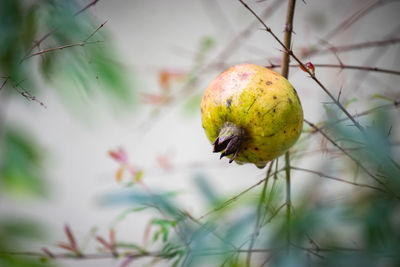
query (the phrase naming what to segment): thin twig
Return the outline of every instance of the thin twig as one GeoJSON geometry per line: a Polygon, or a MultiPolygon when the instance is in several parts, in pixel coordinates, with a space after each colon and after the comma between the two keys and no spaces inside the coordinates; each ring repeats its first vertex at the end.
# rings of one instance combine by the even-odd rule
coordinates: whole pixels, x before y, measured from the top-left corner
{"type": "MultiPolygon", "coordinates": [[[[245,38],[250,35],[255,28],[257,21],[255,21],[250,23],[247,27],[236,35],[221,51],[221,52],[214,57],[206,64],[205,63],[203,67],[190,72],[192,77],[198,77],[208,72],[211,68],[216,68],[220,69],[222,66],[221,62],[224,62],[229,56],[234,55],[234,53],[242,44],[241,40],[245,38]]],[[[193,85],[196,79],[188,79],[188,81],[178,90],[171,96],[172,101],[167,103],[171,106],[178,99],[188,98],[188,93],[192,92],[189,90],[193,85]]],[[[283,2],[282,0],[275,0],[262,12],[261,17],[268,17],[272,15],[278,8],[283,2]]],[[[160,113],[155,119],[153,115],[151,120],[145,120],[147,121],[141,125],[145,126],[150,127],[156,123],[161,117],[166,115],[169,112],[164,110],[164,112],[160,113]]],[[[163,106],[167,108],[167,105],[163,106]]]]}
{"type": "Polygon", "coordinates": [[[21,95],[27,99],[32,101],[36,102],[44,108],[47,109],[47,106],[35,96],[31,95],[29,92],[24,89],[23,88],[20,84],[22,82],[20,82],[13,86],[13,89],[19,93],[21,95]],[[21,86],[22,90],[18,89],[19,86],[20,88],[21,86]]]}
{"type": "Polygon", "coordinates": [[[291,209],[292,204],[291,203],[291,182],[290,163],[290,153],[288,150],[285,154],[285,164],[286,184],[286,215],[287,233],[287,237],[286,235],[287,240],[287,244],[291,243],[290,233],[291,209]]]}
{"type": "Polygon", "coordinates": [[[251,266],[251,250],[257,237],[259,234],[260,229],[261,225],[260,222],[261,216],[261,212],[262,204],[264,203],[266,195],[266,190],[267,188],[270,175],[274,161],[272,160],[269,164],[266,175],[263,188],[260,195],[259,202],[257,207],[255,228],[250,240],[249,248],[249,252],[247,255],[246,261],[246,265],[249,267],[251,266]]]}
{"type": "Polygon", "coordinates": [[[95,44],[103,42],[104,41],[98,40],[96,41],[92,41],[86,42],[86,41],[70,44],[56,47],[43,50],[39,51],[40,52],[33,53],[25,57],[21,60],[21,62],[29,58],[39,55],[64,49],[79,46],[83,46],[91,44],[95,44]]]}
{"type": "Polygon", "coordinates": [[[356,50],[358,51],[362,49],[373,48],[377,47],[382,46],[392,45],[400,43],[400,38],[390,38],[390,39],[374,41],[357,43],[355,44],[337,46],[333,46],[329,48],[325,49],[313,50],[309,50],[305,52],[302,53],[302,57],[308,57],[312,55],[321,54],[325,54],[329,53],[333,51],[337,53],[342,52],[346,52],[356,50]]]}
{"type": "Polygon", "coordinates": [[[386,188],[385,184],[375,175],[371,173],[367,168],[362,165],[360,161],[340,146],[331,138],[323,131],[314,124],[305,119],[304,120],[305,124],[306,123],[316,131],[320,133],[331,143],[341,151],[348,157],[355,162],[357,166],[358,166],[372,178],[381,185],[385,187],[386,188]]]}
{"type": "Polygon", "coordinates": [[[369,5],[369,6],[361,8],[361,9],[352,14],[346,19],[342,21],[339,25],[332,30],[332,31],[325,35],[324,39],[326,40],[331,39],[337,34],[347,29],[362,17],[369,13],[370,12],[376,7],[385,2],[387,3],[394,0],[386,1],[388,0],[376,0],[369,5]]]}
{"type": "Polygon", "coordinates": [[[4,88],[8,81],[10,77],[2,77],[4,80],[1,86],[0,87],[0,91],[4,88]]]}
{"type": "Polygon", "coordinates": [[[74,12],[74,16],[76,16],[80,14],[91,7],[92,6],[93,6],[100,0],[93,0],[90,2],[85,6],[75,13],[74,12]]]}
{"type": "MultiPolygon", "coordinates": [[[[285,154],[285,163],[286,185],[286,215],[287,233],[286,237],[288,246],[291,242],[290,226],[291,216],[291,184],[290,161],[290,154],[289,149],[285,154]]],[[[290,49],[291,47],[291,40],[293,28],[293,20],[295,9],[296,0],[289,0],[287,9],[285,26],[284,33],[284,37],[283,46],[290,49]]],[[[287,79],[289,74],[289,69],[290,55],[284,50],[282,58],[281,75],[287,79]]]]}
{"type": "Polygon", "coordinates": [[[387,192],[381,188],[371,185],[360,183],[350,181],[340,178],[324,174],[324,173],[309,169],[302,168],[293,166],[291,166],[291,169],[294,170],[311,173],[319,176],[323,178],[325,178],[341,182],[349,184],[360,187],[368,188],[380,191],[381,192],[387,192]]]}
{"type": "MultiPolygon", "coordinates": [[[[227,240],[221,236],[214,230],[212,230],[211,233],[215,236],[221,241],[226,244],[230,246],[234,249],[237,249],[235,245],[231,242],[227,240]]],[[[188,217],[191,220],[195,223],[199,225],[201,227],[205,225],[199,221],[199,220],[195,218],[191,215],[189,213],[185,213],[188,217]]]]}
{"type": "MultiPolygon", "coordinates": [[[[356,117],[354,118],[359,118],[370,114],[380,109],[385,108],[399,108],[400,106],[400,100],[393,100],[393,103],[389,104],[385,104],[378,106],[372,108],[358,113],[352,116],[356,117]]],[[[339,119],[333,122],[331,122],[328,124],[324,124],[320,126],[319,125],[319,129],[323,129],[341,122],[348,120],[347,116],[346,118],[339,119]]]]}
{"type": "Polygon", "coordinates": [[[95,34],[109,21],[107,19],[105,22],[101,24],[83,41],[86,42],[95,34]]]}
{"type": "Polygon", "coordinates": [[[364,131],[363,127],[358,123],[346,109],[330,92],[321,82],[312,71],[309,70],[305,65],[293,52],[293,51],[280,40],[271,29],[271,28],[266,25],[263,21],[247,4],[242,1],[244,0],[239,0],[244,6],[247,9],[253,14],[264,27],[267,32],[281,45],[285,52],[291,56],[310,76],[328,96],[344,113],[362,133],[364,131]]]}
{"type": "MultiPolygon", "coordinates": [[[[313,63],[314,67],[330,68],[349,69],[353,69],[363,71],[380,72],[389,74],[400,75],[400,71],[388,69],[384,69],[375,67],[359,66],[355,65],[337,64],[317,64],[313,63]]],[[[278,68],[282,66],[281,64],[270,64],[264,67],[271,68],[278,68]]],[[[298,68],[301,66],[298,64],[290,64],[289,67],[294,68],[298,68]]]]}
{"type": "Polygon", "coordinates": [[[275,174],[280,172],[284,169],[282,168],[273,173],[268,177],[262,179],[255,184],[249,187],[243,191],[236,195],[232,197],[223,203],[219,206],[209,211],[198,218],[197,220],[201,220],[206,217],[224,208],[229,205],[235,201],[243,195],[261,184],[268,178],[275,175],[275,174]]]}
{"type": "MultiPolygon", "coordinates": [[[[241,40],[242,40],[249,36],[254,30],[257,25],[257,20],[251,23],[232,39],[219,55],[218,54],[215,58],[205,69],[211,65],[221,65],[220,62],[224,62],[228,57],[234,54],[234,51],[238,49],[242,43],[241,40]]],[[[284,1],[280,0],[276,0],[270,4],[260,15],[261,18],[265,18],[271,16],[273,12],[277,10],[279,7],[284,1]]]]}
{"type": "Polygon", "coordinates": [[[277,216],[277,215],[281,209],[285,207],[286,206],[287,206],[286,202],[284,203],[277,208],[271,215],[263,224],[263,226],[271,222],[274,217],[277,216]]]}
{"type": "MultiPolygon", "coordinates": [[[[371,50],[370,54],[367,57],[363,58],[364,65],[367,65],[378,64],[381,60],[385,58],[384,55],[388,53],[392,49],[379,49],[380,47],[378,46],[371,50]]],[[[368,72],[360,72],[353,76],[350,86],[352,94],[356,94],[361,87],[365,80],[368,76],[368,72]]],[[[382,39],[386,39],[390,38],[394,36],[398,36],[400,32],[400,25],[397,25],[397,27],[383,37],[382,39]]]]}
{"type": "MultiPolygon", "coordinates": [[[[57,28],[51,30],[44,35],[38,40],[34,41],[34,43],[33,45],[26,54],[27,55],[31,54],[31,53],[35,47],[39,47],[42,42],[55,32],[57,31],[57,28]]],[[[73,16],[76,16],[82,13],[86,10],[95,5],[99,0],[93,0],[83,7],[78,11],[73,14],[73,16]]]]}

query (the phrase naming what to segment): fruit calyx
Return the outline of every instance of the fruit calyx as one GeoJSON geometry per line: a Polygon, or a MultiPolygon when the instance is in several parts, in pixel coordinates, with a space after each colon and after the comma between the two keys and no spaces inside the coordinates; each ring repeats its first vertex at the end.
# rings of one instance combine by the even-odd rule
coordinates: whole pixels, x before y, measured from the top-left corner
{"type": "Polygon", "coordinates": [[[243,128],[237,126],[231,122],[226,122],[221,128],[218,136],[213,143],[213,152],[215,153],[223,151],[220,156],[220,160],[225,156],[233,155],[229,161],[230,164],[234,160],[238,153],[240,149],[245,136],[245,132],[243,128]]]}

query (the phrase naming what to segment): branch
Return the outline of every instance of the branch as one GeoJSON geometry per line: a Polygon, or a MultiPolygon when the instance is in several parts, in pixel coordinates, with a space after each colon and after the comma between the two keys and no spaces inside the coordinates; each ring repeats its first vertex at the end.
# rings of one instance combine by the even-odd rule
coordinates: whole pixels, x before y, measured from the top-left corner
{"type": "Polygon", "coordinates": [[[355,50],[359,50],[369,48],[373,48],[378,46],[382,46],[398,44],[400,42],[400,38],[393,38],[391,39],[374,41],[368,42],[364,42],[355,44],[338,46],[333,46],[329,48],[325,49],[317,50],[309,50],[302,53],[302,57],[308,57],[312,55],[320,54],[324,54],[332,52],[332,51],[337,53],[340,52],[345,52],[355,50]]]}
{"type": "MultiPolygon", "coordinates": [[[[56,31],[57,31],[57,28],[54,29],[48,32],[39,39],[40,40],[34,41],[34,43],[32,47],[31,47],[27,53],[28,56],[31,53],[35,47],[39,47],[41,43],[56,31]]],[[[82,13],[86,10],[92,6],[93,6],[100,0],[93,0],[90,2],[85,6],[78,11],[73,14],[73,16],[76,16],[82,13]]]]}
{"type": "MultiPolygon", "coordinates": [[[[291,46],[291,40],[293,28],[293,20],[296,0],[289,0],[287,10],[285,26],[284,33],[284,46],[288,48],[292,47],[291,46]]],[[[288,78],[289,70],[289,62],[290,60],[289,53],[284,52],[282,58],[282,62],[281,75],[287,79],[288,78]]]]}
{"type": "MultiPolygon", "coordinates": [[[[238,48],[240,47],[241,43],[240,41],[250,35],[257,23],[257,20],[250,24],[232,39],[229,43],[215,58],[205,69],[207,69],[208,66],[213,65],[220,65],[221,62],[225,61],[227,57],[233,55],[234,51],[238,48]]],[[[270,4],[261,14],[260,17],[267,17],[271,16],[273,12],[277,10],[279,7],[284,1],[280,0],[276,0],[270,4]]]]}
{"type": "MultiPolygon", "coordinates": [[[[388,69],[384,69],[375,67],[359,66],[355,65],[333,64],[312,64],[316,67],[329,68],[349,69],[353,69],[363,71],[380,72],[389,74],[400,75],[400,71],[388,69]]],[[[278,68],[282,66],[281,64],[271,64],[264,67],[271,68],[278,68]]],[[[298,68],[302,65],[296,64],[290,64],[289,67],[296,68],[298,68]]]]}
{"type": "Polygon", "coordinates": [[[101,24],[83,41],[86,42],[96,33],[109,21],[107,20],[101,24]]]}
{"type": "MultiPolygon", "coordinates": [[[[356,11],[355,13],[351,14],[348,18],[343,21],[336,27],[323,38],[324,39],[330,39],[338,33],[342,32],[348,28],[362,17],[367,14],[379,5],[385,2],[385,1],[386,0],[376,0],[368,6],[356,11]]],[[[386,2],[390,2],[388,1],[386,1],[386,2]]]]}
{"type": "MultiPolygon", "coordinates": [[[[84,41],[77,43],[60,46],[43,50],[40,51],[32,54],[27,55],[23,58],[21,59],[20,63],[21,63],[25,60],[34,56],[35,56],[64,49],[78,46],[84,46],[90,44],[95,44],[103,42],[103,41],[98,40],[96,41],[88,41],[91,37],[101,29],[108,21],[107,19],[106,21],[98,26],[84,41]]],[[[97,2],[99,0],[95,1],[97,2]]]]}
{"type": "Polygon", "coordinates": [[[2,85],[0,87],[0,91],[4,88],[10,78],[11,77],[3,77],[1,78],[5,80],[3,81],[2,85]]]}
{"type": "MultiPolygon", "coordinates": [[[[22,87],[20,84],[22,81],[13,86],[13,89],[17,91],[18,93],[27,99],[38,103],[39,104],[44,108],[47,108],[47,106],[35,96],[32,95],[22,87]],[[22,89],[23,90],[18,89],[18,87],[21,87],[22,89]]],[[[2,84],[4,85],[7,80],[2,84]]]]}
{"type": "Polygon", "coordinates": [[[338,181],[356,186],[368,188],[380,191],[385,193],[386,191],[381,188],[371,185],[360,183],[350,181],[340,178],[339,178],[324,174],[324,173],[316,171],[309,169],[302,168],[293,166],[291,166],[291,169],[299,171],[311,173],[319,176],[323,178],[325,178],[333,180],[338,181]]]}
{"type": "MultiPolygon", "coordinates": [[[[79,255],[79,256],[74,254],[68,253],[51,253],[51,257],[48,253],[33,252],[19,251],[21,252],[9,251],[0,251],[0,255],[23,256],[31,256],[43,258],[62,259],[72,259],[87,260],[102,259],[115,258],[116,256],[112,253],[106,252],[108,253],[87,253],[79,255]]],[[[117,258],[124,257],[132,257],[136,258],[147,257],[163,257],[167,258],[169,256],[162,252],[154,252],[142,251],[144,252],[128,253],[121,253],[117,255],[117,258]]]]}
{"type": "MultiPolygon", "coordinates": [[[[378,106],[372,108],[356,114],[353,116],[357,118],[365,116],[380,109],[385,108],[399,108],[400,100],[393,100],[393,103],[389,104],[385,104],[378,106]]],[[[328,127],[328,126],[332,125],[348,120],[348,118],[342,118],[330,123],[331,124],[325,124],[320,126],[319,129],[321,129],[321,130],[328,127]]]]}
{"type": "Polygon", "coordinates": [[[93,0],[85,6],[74,14],[74,16],[76,16],[83,12],[92,6],[93,6],[100,0],[93,0]]]}
{"type": "Polygon", "coordinates": [[[203,215],[198,218],[197,220],[201,220],[207,216],[216,212],[224,208],[229,205],[235,201],[240,197],[251,190],[263,183],[264,181],[270,177],[275,175],[285,169],[283,168],[282,168],[272,173],[267,177],[263,179],[262,179],[255,184],[246,189],[238,194],[229,199],[223,203],[219,206],[209,211],[203,215]]]}
{"type": "Polygon", "coordinates": [[[265,180],[264,181],[264,185],[260,196],[256,214],[257,214],[255,228],[250,240],[249,248],[249,252],[246,259],[246,264],[248,267],[251,266],[251,251],[253,247],[255,241],[259,233],[261,226],[260,222],[261,216],[261,212],[262,204],[264,203],[266,195],[266,191],[270,175],[274,161],[273,159],[269,164],[265,180]]]}
{"type": "MultiPolygon", "coordinates": [[[[285,154],[285,163],[286,185],[286,216],[287,232],[286,236],[287,240],[287,246],[291,243],[290,229],[291,213],[291,184],[290,161],[290,154],[289,149],[285,154]]],[[[295,9],[296,0],[289,0],[287,9],[285,26],[284,33],[284,41],[283,45],[286,49],[291,47],[291,40],[293,28],[293,20],[295,9]]],[[[287,79],[289,74],[289,65],[290,57],[287,49],[283,53],[282,60],[281,75],[287,79]]]]}
{"type": "MultiPolygon", "coordinates": [[[[44,258],[61,259],[85,260],[106,259],[116,258],[112,253],[87,253],[80,256],[68,253],[51,253],[51,257],[46,253],[23,251],[0,251],[0,255],[15,256],[27,256],[44,258]]],[[[214,249],[205,249],[195,253],[199,256],[230,254],[229,253],[269,253],[285,250],[284,247],[278,247],[274,248],[270,248],[242,249],[222,250],[214,249]]],[[[371,253],[370,248],[334,247],[330,248],[316,247],[306,247],[293,244],[290,245],[306,251],[325,252],[325,253],[334,252],[345,252],[364,253],[367,251],[371,253]]],[[[172,253],[167,253],[160,251],[142,251],[140,252],[130,252],[118,254],[118,258],[136,259],[145,257],[149,257],[169,259],[177,254],[172,253]]],[[[377,254],[386,253],[386,251],[376,251],[377,254]]],[[[398,254],[390,254],[386,256],[394,257],[398,254]]]]}
{"type": "Polygon", "coordinates": [[[274,39],[281,45],[285,52],[291,56],[310,76],[331,99],[344,113],[362,133],[364,131],[363,127],[357,122],[345,108],[319,80],[312,71],[309,70],[305,65],[293,52],[293,51],[280,40],[271,29],[271,28],[266,25],[263,21],[247,4],[242,1],[244,0],[239,0],[259,21],[264,27],[267,32],[271,34],[274,39]]]}
{"type": "Polygon", "coordinates": [[[25,57],[21,60],[21,62],[25,60],[34,56],[56,51],[58,50],[62,50],[68,48],[79,46],[84,46],[90,44],[95,44],[103,42],[104,41],[96,40],[98,41],[93,41],[87,42],[85,41],[77,43],[60,46],[43,50],[40,51],[29,55],[25,57]]]}
{"type": "Polygon", "coordinates": [[[323,131],[314,124],[305,119],[304,120],[305,124],[306,123],[316,131],[320,133],[331,143],[336,147],[343,153],[353,161],[355,162],[357,166],[358,166],[372,178],[381,185],[387,189],[387,188],[383,182],[375,175],[373,174],[361,164],[361,162],[340,146],[323,131]]]}

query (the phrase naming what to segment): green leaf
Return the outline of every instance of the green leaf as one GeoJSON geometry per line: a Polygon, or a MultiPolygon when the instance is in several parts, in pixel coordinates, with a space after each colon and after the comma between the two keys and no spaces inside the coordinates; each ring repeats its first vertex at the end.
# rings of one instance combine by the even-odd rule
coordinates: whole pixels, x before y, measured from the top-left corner
{"type": "Polygon", "coordinates": [[[127,216],[133,213],[139,212],[144,210],[148,208],[149,207],[139,207],[137,208],[133,208],[127,209],[125,210],[114,219],[112,223],[112,228],[115,228],[116,225],[121,222],[125,220],[127,216]]]}
{"type": "Polygon", "coordinates": [[[374,99],[382,99],[384,100],[391,101],[391,102],[395,100],[395,99],[379,94],[373,94],[371,98],[374,99]]]}
{"type": "Polygon", "coordinates": [[[346,101],[345,105],[346,109],[351,103],[357,102],[357,98],[355,97],[351,98],[350,99],[346,101]]]}
{"type": "Polygon", "coordinates": [[[26,195],[45,196],[47,188],[44,178],[45,176],[43,168],[43,149],[39,147],[31,136],[21,130],[13,129],[7,129],[3,142],[1,145],[0,180],[2,190],[8,193],[22,195],[26,195]]]}
{"type": "Polygon", "coordinates": [[[161,228],[154,234],[153,239],[153,241],[157,241],[160,235],[162,235],[164,244],[168,239],[170,229],[176,226],[177,224],[177,222],[175,221],[171,221],[169,220],[156,218],[156,219],[151,220],[153,225],[157,225],[161,228]]]}

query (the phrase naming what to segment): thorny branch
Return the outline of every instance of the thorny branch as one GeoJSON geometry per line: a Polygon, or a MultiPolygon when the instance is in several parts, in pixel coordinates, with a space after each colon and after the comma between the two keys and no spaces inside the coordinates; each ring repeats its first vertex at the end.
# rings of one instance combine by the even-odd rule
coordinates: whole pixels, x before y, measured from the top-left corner
{"type": "MultiPolygon", "coordinates": [[[[287,245],[291,244],[291,232],[290,228],[291,218],[291,210],[292,206],[291,199],[291,181],[290,158],[290,151],[288,150],[285,154],[285,164],[286,186],[286,214],[287,234],[286,232],[287,245]]],[[[287,8],[286,19],[284,33],[284,39],[283,43],[284,47],[291,48],[291,42],[293,27],[293,22],[294,14],[295,10],[296,0],[289,0],[287,8]]],[[[287,79],[289,75],[289,69],[290,55],[284,51],[282,58],[281,75],[287,79]]]]}
{"type": "Polygon", "coordinates": [[[373,10],[380,5],[387,4],[387,3],[397,1],[395,0],[375,0],[367,6],[362,8],[351,15],[343,21],[324,37],[323,40],[326,40],[331,39],[337,34],[347,29],[361,18],[373,10]]]}
{"type": "MultiPolygon", "coordinates": [[[[31,53],[35,48],[40,46],[41,43],[45,40],[51,35],[58,30],[56,28],[52,30],[43,35],[39,40],[34,41],[34,43],[27,53],[27,55],[31,54],[31,53]]],[[[73,14],[73,16],[76,16],[82,13],[86,10],[95,5],[99,0],[93,0],[83,7],[78,11],[73,14]]]]}
{"type": "MultiPolygon", "coordinates": [[[[266,198],[266,192],[270,175],[274,161],[272,160],[269,164],[269,165],[264,183],[264,185],[260,195],[258,205],[257,207],[255,228],[250,240],[249,249],[251,251],[254,245],[254,243],[259,233],[261,226],[260,222],[261,218],[262,208],[266,198]]],[[[251,252],[248,252],[246,262],[247,266],[250,266],[251,260],[251,252]]]]}
{"type": "Polygon", "coordinates": [[[91,44],[97,44],[103,42],[99,40],[96,41],[91,41],[89,42],[85,41],[72,44],[65,45],[47,49],[31,54],[23,58],[22,60],[25,60],[34,56],[56,51],[58,50],[62,50],[68,48],[79,46],[83,46],[91,44]]]}
{"type": "Polygon", "coordinates": [[[238,194],[229,199],[216,208],[209,211],[198,218],[197,220],[201,220],[206,217],[224,208],[234,202],[240,197],[246,193],[250,191],[263,183],[267,179],[270,177],[275,175],[280,172],[284,170],[284,168],[282,168],[272,173],[268,176],[266,178],[262,179],[255,184],[249,187],[238,194]]]}
{"type": "MultiPolygon", "coordinates": [[[[151,251],[129,252],[114,254],[109,252],[97,253],[85,253],[79,256],[68,253],[53,253],[46,249],[49,252],[42,252],[44,253],[36,252],[22,251],[18,252],[14,251],[0,251],[0,255],[17,256],[27,256],[43,258],[58,259],[89,260],[117,258],[125,258],[136,259],[148,257],[169,259],[177,255],[174,253],[168,253],[161,251],[151,251]]],[[[250,250],[248,249],[230,249],[225,250],[217,249],[205,249],[196,253],[196,255],[202,256],[213,255],[218,255],[234,253],[270,253],[284,250],[287,248],[281,247],[274,248],[255,248],[250,250]]],[[[306,251],[311,251],[323,253],[336,252],[343,252],[364,253],[367,251],[371,252],[369,248],[349,247],[332,247],[328,248],[320,247],[307,247],[294,244],[290,246],[306,251]]],[[[376,254],[386,253],[383,251],[377,251],[376,254]]],[[[388,254],[387,256],[391,257],[395,256],[395,254],[388,254]]]]}
{"type": "MultiPolygon", "coordinates": [[[[36,102],[44,108],[47,108],[47,106],[35,96],[32,95],[22,87],[21,82],[19,82],[13,86],[13,89],[19,93],[21,95],[27,99],[32,101],[36,102]],[[17,88],[20,87],[21,87],[21,89],[17,88]]],[[[5,85],[5,83],[8,79],[4,82],[5,85]]]]}
{"type": "Polygon", "coordinates": [[[329,179],[345,183],[360,187],[368,188],[380,191],[381,192],[387,192],[381,188],[371,185],[360,183],[350,181],[340,178],[324,174],[324,173],[309,169],[302,168],[293,166],[289,167],[293,170],[294,170],[311,173],[319,176],[320,177],[329,179]]]}
{"type": "Polygon", "coordinates": [[[35,56],[40,55],[47,53],[53,52],[58,50],[62,50],[68,48],[79,46],[84,46],[92,44],[97,44],[102,42],[104,42],[99,40],[93,41],[87,41],[95,34],[106,24],[108,20],[105,21],[105,22],[101,24],[91,33],[89,35],[84,41],[76,43],[64,45],[52,48],[41,50],[37,52],[27,55],[23,58],[22,58],[20,62],[22,62],[27,59],[35,56]]]}
{"type": "MultiPolygon", "coordinates": [[[[378,72],[385,73],[389,74],[400,75],[400,70],[384,69],[376,67],[359,66],[355,65],[335,64],[313,64],[315,67],[328,68],[348,69],[352,69],[356,70],[365,71],[378,72]]],[[[281,67],[281,64],[272,64],[272,63],[264,67],[271,68],[277,68],[281,67]]],[[[300,65],[298,64],[290,64],[289,67],[296,68],[300,67],[300,65]]]]}
{"type": "Polygon", "coordinates": [[[274,39],[281,45],[285,52],[293,58],[310,76],[320,87],[329,97],[345,114],[362,133],[364,131],[363,127],[359,124],[345,108],[320,81],[313,72],[309,70],[301,60],[294,54],[292,50],[283,43],[275,34],[263,21],[247,4],[242,1],[244,0],[239,0],[244,6],[247,9],[255,16],[264,27],[267,32],[271,34],[274,39]]]}
{"type": "Polygon", "coordinates": [[[354,44],[349,45],[333,46],[329,48],[325,49],[316,49],[304,50],[304,48],[301,54],[302,57],[308,57],[312,55],[321,54],[325,54],[333,52],[339,53],[340,52],[345,52],[357,50],[358,51],[362,49],[372,48],[381,46],[392,45],[400,43],[400,38],[389,38],[391,39],[374,41],[369,42],[365,42],[354,44]]]}
{"type": "Polygon", "coordinates": [[[377,182],[388,190],[387,186],[375,175],[368,170],[361,162],[347,151],[340,146],[331,138],[323,131],[314,124],[305,119],[304,120],[305,124],[306,123],[316,131],[320,133],[332,144],[336,147],[343,153],[353,161],[358,166],[366,173],[377,182]]]}

